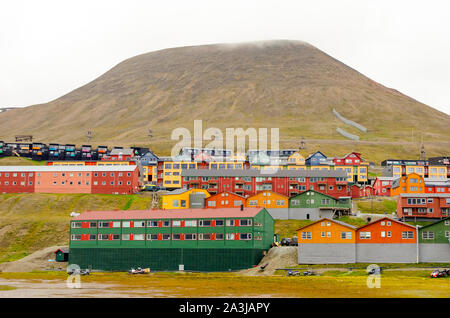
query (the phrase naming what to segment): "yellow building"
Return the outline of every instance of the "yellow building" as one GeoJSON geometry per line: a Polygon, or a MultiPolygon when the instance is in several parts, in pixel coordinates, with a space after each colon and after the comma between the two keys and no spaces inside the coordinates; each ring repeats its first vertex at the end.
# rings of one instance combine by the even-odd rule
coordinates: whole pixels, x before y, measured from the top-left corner
{"type": "Polygon", "coordinates": [[[198,163],[194,162],[189,162],[175,161],[177,162],[169,161],[165,161],[163,164],[163,169],[162,173],[163,179],[163,186],[166,188],[173,188],[177,189],[181,188],[181,171],[188,169],[197,169],[198,163]]]}
{"type": "Polygon", "coordinates": [[[162,209],[183,209],[200,208],[204,207],[205,199],[211,196],[207,190],[201,189],[178,189],[163,195],[162,196],[162,209]]]}
{"type": "Polygon", "coordinates": [[[304,156],[299,153],[300,152],[296,152],[289,156],[287,162],[288,166],[294,165],[295,166],[304,166],[305,164],[305,160],[304,156]]]}

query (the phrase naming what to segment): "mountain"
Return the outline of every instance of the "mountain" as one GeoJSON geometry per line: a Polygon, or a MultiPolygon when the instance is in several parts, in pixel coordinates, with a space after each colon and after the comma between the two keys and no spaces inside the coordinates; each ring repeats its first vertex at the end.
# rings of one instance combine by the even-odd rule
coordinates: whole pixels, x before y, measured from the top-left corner
{"type": "Polygon", "coordinates": [[[277,40],[251,43],[206,45],[166,49],[137,56],[124,61],[93,81],[51,102],[0,113],[0,140],[12,140],[15,134],[33,134],[35,141],[86,144],[86,132],[92,130],[93,137],[90,144],[123,145],[145,145],[166,155],[177,141],[170,141],[172,129],[186,126],[193,134],[193,120],[203,119],[203,128],[280,127],[280,147],[297,148],[302,135],[306,138],[307,151],[311,152],[319,148],[327,155],[341,155],[348,151],[362,151],[366,158],[378,160],[394,156],[416,158],[420,151],[420,141],[424,141],[428,156],[443,154],[450,148],[450,116],[372,80],[309,44],[298,41],[277,40]],[[334,107],[342,116],[368,128],[366,133],[343,123],[333,113],[334,107]],[[337,133],[338,127],[361,137],[359,142],[349,140],[337,133]],[[148,128],[153,130],[154,137],[149,144],[148,128]]]}

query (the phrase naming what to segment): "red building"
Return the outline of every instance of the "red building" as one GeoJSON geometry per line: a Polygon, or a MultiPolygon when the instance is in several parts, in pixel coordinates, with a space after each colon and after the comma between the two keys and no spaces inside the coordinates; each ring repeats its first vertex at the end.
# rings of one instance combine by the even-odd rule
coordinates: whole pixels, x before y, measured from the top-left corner
{"type": "Polygon", "coordinates": [[[424,179],[425,185],[425,193],[449,194],[450,194],[450,179],[443,179],[445,180],[439,179],[432,179],[426,178],[424,179]]]}
{"type": "Polygon", "coordinates": [[[228,191],[243,196],[251,196],[265,190],[269,190],[287,196],[293,196],[308,190],[314,190],[331,196],[336,198],[349,195],[349,191],[346,172],[345,171],[335,170],[321,170],[317,171],[307,170],[285,170],[261,171],[254,169],[232,170],[214,170],[199,169],[195,170],[183,170],[181,174],[182,180],[182,187],[188,189],[195,188],[208,190],[211,194],[215,194],[228,191]]]}
{"type": "Polygon", "coordinates": [[[206,208],[234,208],[242,206],[240,205],[245,205],[246,201],[246,198],[240,195],[227,191],[213,195],[210,197],[206,199],[205,204],[206,208]]]}
{"type": "Polygon", "coordinates": [[[332,159],[335,164],[338,165],[349,165],[353,166],[357,165],[361,165],[362,161],[363,162],[365,161],[361,158],[361,154],[359,153],[353,152],[349,154],[348,154],[341,158],[336,157],[332,159]]]}
{"type": "Polygon", "coordinates": [[[115,194],[131,194],[139,191],[138,185],[139,171],[137,165],[117,166],[111,166],[0,166],[0,193],[92,193],[115,194]]]}
{"type": "Polygon", "coordinates": [[[375,195],[380,196],[390,196],[390,192],[392,187],[393,180],[397,178],[391,177],[377,177],[373,185],[374,193],[375,195]]]}
{"type": "Polygon", "coordinates": [[[0,169],[0,193],[33,193],[35,186],[35,178],[36,174],[33,168],[35,167],[20,167],[2,166],[0,169]],[[22,168],[20,169],[13,169],[15,168],[22,168]]]}
{"type": "Polygon", "coordinates": [[[425,193],[421,194],[400,194],[397,200],[397,215],[402,218],[441,218],[450,216],[450,194],[425,193]]]}

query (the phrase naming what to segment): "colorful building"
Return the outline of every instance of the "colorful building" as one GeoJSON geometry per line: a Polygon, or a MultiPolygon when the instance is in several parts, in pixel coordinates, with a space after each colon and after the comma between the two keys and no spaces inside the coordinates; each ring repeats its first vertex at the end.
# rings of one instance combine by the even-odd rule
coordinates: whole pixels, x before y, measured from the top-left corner
{"type": "Polygon", "coordinates": [[[252,196],[262,191],[269,190],[285,196],[290,196],[298,194],[307,190],[314,190],[335,197],[348,196],[348,190],[345,172],[336,171],[284,170],[272,171],[269,173],[255,169],[231,170],[215,170],[200,169],[196,170],[182,170],[182,187],[188,189],[194,188],[207,190],[213,194],[229,191],[244,196],[252,196]]]}
{"type": "Polygon", "coordinates": [[[419,261],[422,262],[433,262],[450,263],[450,218],[448,217],[443,219],[429,225],[424,226],[419,229],[419,243],[420,248],[419,253],[420,256],[419,261]]]}
{"type": "Polygon", "coordinates": [[[326,218],[323,218],[298,230],[298,260],[299,264],[319,264],[354,263],[356,260],[356,227],[339,221],[326,218]]]}
{"type": "Polygon", "coordinates": [[[85,212],[70,221],[70,245],[69,264],[76,264],[83,268],[90,268],[96,270],[111,270],[126,271],[135,267],[149,268],[153,271],[175,271],[180,269],[180,265],[189,271],[226,271],[250,268],[259,263],[265,253],[272,246],[274,235],[274,221],[264,208],[227,208],[225,209],[163,210],[131,211],[103,211],[85,212]]]}
{"type": "Polygon", "coordinates": [[[331,215],[335,215],[350,214],[352,202],[350,197],[348,196],[336,198],[322,193],[314,190],[307,190],[307,191],[289,198],[289,207],[292,208],[309,208],[307,209],[316,208],[321,210],[332,211],[331,215]]]}
{"type": "Polygon", "coordinates": [[[0,166],[0,193],[91,193],[114,194],[132,194],[139,191],[138,184],[139,172],[137,166],[131,166],[126,166],[0,166]]]}
{"type": "Polygon", "coordinates": [[[393,181],[397,178],[391,177],[377,177],[374,182],[373,187],[375,195],[380,196],[390,196],[391,192],[392,185],[393,181]]]}
{"type": "Polygon", "coordinates": [[[424,179],[422,176],[415,173],[412,173],[407,175],[400,178],[394,180],[392,184],[391,191],[391,196],[395,196],[408,193],[413,194],[418,194],[425,193],[425,184],[424,179]]]}
{"type": "Polygon", "coordinates": [[[397,200],[397,216],[400,218],[430,219],[437,218],[444,218],[450,216],[450,194],[422,193],[424,194],[400,194],[397,200]]]}
{"type": "Polygon", "coordinates": [[[413,263],[417,261],[417,230],[414,226],[389,218],[385,217],[358,228],[356,232],[356,262],[361,263],[371,263],[375,262],[382,263],[413,263]]]}
{"type": "Polygon", "coordinates": [[[279,209],[280,208],[289,208],[289,198],[286,196],[269,190],[265,190],[247,198],[246,203],[246,207],[263,207],[267,209],[275,208],[279,209]]]}
{"type": "Polygon", "coordinates": [[[205,203],[205,199],[211,197],[207,190],[199,189],[189,189],[191,190],[183,189],[178,189],[167,193],[161,196],[162,204],[162,209],[186,209],[203,208],[205,203]]]}
{"type": "Polygon", "coordinates": [[[245,205],[246,201],[246,198],[240,195],[231,192],[225,191],[226,192],[219,193],[206,198],[205,203],[206,208],[236,208],[242,206],[240,205],[245,205]]]}

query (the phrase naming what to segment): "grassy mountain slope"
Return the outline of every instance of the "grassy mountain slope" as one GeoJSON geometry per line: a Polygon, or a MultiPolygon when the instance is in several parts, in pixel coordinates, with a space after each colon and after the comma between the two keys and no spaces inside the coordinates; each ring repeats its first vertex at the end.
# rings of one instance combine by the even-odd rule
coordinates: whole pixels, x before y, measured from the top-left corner
{"type": "Polygon", "coordinates": [[[279,40],[231,45],[211,45],[175,48],[152,52],[127,59],[93,81],[49,103],[0,113],[0,137],[9,141],[17,133],[33,134],[37,140],[47,142],[84,143],[87,130],[93,130],[92,144],[148,145],[147,128],[154,130],[153,150],[168,154],[175,141],[170,142],[171,131],[177,127],[185,127],[193,131],[193,119],[203,119],[203,128],[216,127],[223,129],[227,127],[280,127],[280,147],[297,147],[301,136],[305,136],[311,151],[317,148],[337,150],[327,155],[340,155],[349,150],[368,152],[368,159],[378,161],[390,156],[418,157],[420,139],[425,141],[429,155],[443,154],[450,145],[450,138],[446,131],[450,125],[450,117],[395,90],[382,86],[305,42],[279,40]],[[369,131],[364,134],[336,119],[332,112],[333,107],[342,115],[367,127],[369,131]],[[359,135],[362,142],[354,142],[347,140],[336,132],[337,126],[359,135]],[[378,157],[379,152],[383,152],[383,158],[378,157]]]}

